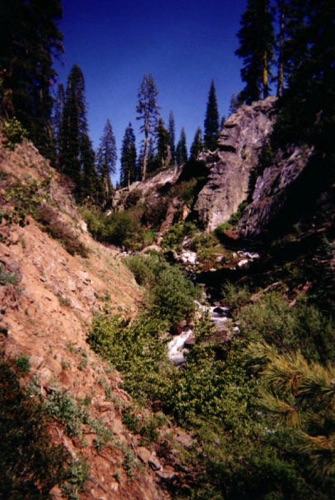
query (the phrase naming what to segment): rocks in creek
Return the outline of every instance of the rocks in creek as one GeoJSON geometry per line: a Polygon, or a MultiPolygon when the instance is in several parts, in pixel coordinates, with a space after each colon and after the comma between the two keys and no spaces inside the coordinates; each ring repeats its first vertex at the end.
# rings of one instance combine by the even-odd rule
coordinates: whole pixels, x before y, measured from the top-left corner
{"type": "Polygon", "coordinates": [[[185,363],[186,360],[184,355],[185,353],[185,343],[189,338],[193,336],[192,330],[187,330],[176,336],[168,343],[168,359],[173,362],[174,366],[179,366],[185,363]]]}
{"type": "MultiPolygon", "coordinates": [[[[176,335],[174,335],[173,339],[169,341],[167,345],[168,351],[168,359],[176,366],[181,366],[186,362],[185,353],[195,345],[196,341],[192,329],[188,328],[186,322],[183,322],[184,329],[176,335]]],[[[196,303],[199,309],[203,313],[208,313],[210,319],[215,325],[217,333],[221,333],[227,330],[225,324],[231,317],[230,309],[221,305],[211,306],[207,306],[197,302],[196,303]]],[[[229,337],[228,336],[221,337],[225,339],[229,337]]]]}

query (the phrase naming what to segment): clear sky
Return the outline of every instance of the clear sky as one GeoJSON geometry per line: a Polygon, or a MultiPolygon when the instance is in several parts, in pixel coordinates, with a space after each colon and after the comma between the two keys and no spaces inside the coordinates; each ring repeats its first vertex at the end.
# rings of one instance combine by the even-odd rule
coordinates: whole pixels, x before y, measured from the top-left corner
{"type": "Polygon", "coordinates": [[[181,129],[185,126],[188,148],[192,143],[196,129],[203,126],[211,80],[215,82],[220,115],[227,115],[232,94],[240,91],[243,87],[240,77],[241,61],[234,53],[238,46],[237,33],[239,29],[241,16],[246,6],[246,0],[63,0],[63,18],[59,26],[64,36],[65,51],[62,68],[57,67],[60,79],[64,84],[73,64],[79,64],[85,77],[90,135],[96,149],[106,121],[110,119],[116,139],[119,157],[124,132],[129,122],[133,125],[137,141],[141,140],[139,129],[140,123],[136,118],[137,94],[144,75],[151,73],[156,84],[161,115],[167,124],[170,111],[174,113],[176,128],[176,142],[179,138],[181,129]]]}

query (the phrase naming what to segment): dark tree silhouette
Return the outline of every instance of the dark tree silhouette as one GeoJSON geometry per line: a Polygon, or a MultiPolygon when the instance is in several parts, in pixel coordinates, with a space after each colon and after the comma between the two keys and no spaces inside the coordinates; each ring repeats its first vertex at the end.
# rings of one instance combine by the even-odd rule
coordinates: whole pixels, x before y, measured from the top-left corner
{"type": "Polygon", "coordinates": [[[63,116],[60,137],[60,153],[58,163],[62,172],[69,176],[74,183],[75,194],[78,200],[82,200],[84,195],[82,188],[85,186],[85,196],[87,196],[88,186],[92,182],[87,179],[87,175],[93,175],[95,169],[94,162],[94,154],[91,142],[88,135],[87,112],[85,93],[85,83],[83,73],[78,65],[74,65],[69,75],[66,89],[63,116]]]}
{"type": "Polygon", "coordinates": [[[0,89],[1,103],[0,113],[6,118],[16,117],[28,131],[30,138],[44,155],[52,156],[52,128],[51,117],[53,102],[51,88],[55,82],[56,73],[53,67],[53,58],[60,56],[63,50],[62,43],[62,35],[57,26],[57,22],[62,16],[61,0],[36,1],[30,0],[0,0],[0,89]]]}
{"type": "Polygon", "coordinates": [[[123,140],[121,152],[121,162],[120,183],[121,187],[129,187],[131,183],[137,180],[136,155],[136,144],[135,135],[131,124],[130,122],[126,129],[123,140]]]}
{"type": "Polygon", "coordinates": [[[158,124],[156,128],[156,151],[157,149],[156,158],[157,168],[165,167],[169,161],[169,133],[165,126],[164,121],[161,117],[158,121],[158,124]]]}
{"type": "Polygon", "coordinates": [[[199,154],[203,151],[204,147],[202,136],[202,131],[200,127],[199,126],[195,134],[193,142],[190,148],[190,160],[197,160],[199,154]]]}
{"type": "Polygon", "coordinates": [[[261,98],[265,98],[270,94],[269,81],[271,73],[270,69],[274,56],[275,41],[273,23],[273,16],[270,7],[270,0],[248,0],[246,9],[241,18],[241,27],[238,33],[239,47],[236,51],[236,54],[243,59],[243,67],[241,71],[241,75],[242,79],[246,84],[240,95],[240,100],[248,104],[261,98]]]}
{"type": "Polygon", "coordinates": [[[110,120],[107,119],[100,142],[97,154],[97,171],[102,186],[103,194],[103,204],[106,204],[110,198],[113,190],[111,179],[111,174],[115,174],[116,172],[117,151],[115,138],[110,120]]]}
{"type": "Polygon", "coordinates": [[[154,139],[155,130],[159,113],[159,109],[157,101],[158,91],[154,82],[152,74],[150,74],[144,76],[138,93],[138,103],[136,109],[138,115],[137,119],[142,121],[141,131],[144,135],[143,144],[143,153],[141,157],[141,176],[142,180],[145,180],[147,173],[147,168],[149,153],[150,139],[154,139]]]}
{"type": "Polygon", "coordinates": [[[214,150],[217,146],[217,142],[219,135],[219,115],[214,80],[211,83],[208,100],[205,119],[204,124],[204,143],[206,148],[210,150],[214,150]]]}
{"type": "Polygon", "coordinates": [[[169,117],[169,123],[168,127],[169,137],[169,146],[170,150],[171,164],[174,164],[176,159],[176,155],[175,136],[175,121],[173,112],[171,110],[169,117]]]}
{"type": "Polygon", "coordinates": [[[176,161],[179,166],[186,163],[188,159],[187,148],[186,135],[185,130],[186,129],[182,128],[180,138],[177,145],[176,150],[176,161]]]}

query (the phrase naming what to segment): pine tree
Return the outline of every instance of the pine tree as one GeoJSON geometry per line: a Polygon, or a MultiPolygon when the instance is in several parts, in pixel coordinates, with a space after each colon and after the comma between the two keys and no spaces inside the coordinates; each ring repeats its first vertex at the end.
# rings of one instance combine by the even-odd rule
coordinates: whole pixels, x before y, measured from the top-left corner
{"type": "MultiPolygon", "coordinates": [[[[93,172],[94,166],[94,155],[91,142],[88,133],[88,127],[86,115],[87,111],[85,93],[85,83],[83,74],[79,66],[74,65],[69,75],[66,89],[63,116],[60,137],[60,153],[58,163],[62,172],[69,176],[72,180],[74,184],[74,190],[78,200],[82,199],[82,186],[84,166],[86,172],[93,172]]],[[[86,186],[84,191],[87,191],[87,178],[85,181],[86,186]]]]}
{"type": "Polygon", "coordinates": [[[126,129],[123,140],[121,152],[121,162],[120,183],[121,187],[129,187],[131,183],[137,181],[136,155],[136,144],[135,135],[131,124],[130,122],[126,129]]]}
{"type": "Polygon", "coordinates": [[[53,67],[53,58],[60,56],[63,50],[62,43],[62,35],[57,26],[57,22],[62,16],[61,0],[50,0],[46,2],[29,0],[0,0],[0,74],[2,82],[2,93],[1,112],[4,117],[9,118],[15,116],[29,132],[29,137],[42,152],[50,157],[52,152],[52,134],[51,117],[53,102],[51,88],[55,81],[56,73],[53,67]]]}
{"type": "Polygon", "coordinates": [[[157,168],[161,168],[167,166],[167,163],[169,163],[169,133],[165,126],[164,121],[161,117],[158,121],[158,124],[156,128],[156,151],[157,149],[156,158],[157,168]]]}
{"type": "Polygon", "coordinates": [[[100,142],[97,154],[97,170],[103,191],[103,201],[104,205],[110,198],[113,190],[111,179],[111,174],[116,174],[116,168],[117,154],[115,137],[113,131],[112,126],[109,119],[107,119],[100,142]]]}
{"type": "Polygon", "coordinates": [[[173,112],[171,110],[169,117],[169,124],[168,128],[169,138],[169,146],[170,150],[171,164],[173,165],[175,162],[176,158],[175,135],[175,121],[173,112]]]}
{"type": "Polygon", "coordinates": [[[97,205],[105,200],[101,200],[103,196],[103,185],[95,167],[95,156],[92,143],[87,133],[81,139],[81,152],[80,150],[81,162],[80,192],[79,201],[97,205]]]}
{"type": "Polygon", "coordinates": [[[202,138],[202,131],[200,127],[199,126],[195,134],[193,142],[190,149],[190,160],[197,160],[199,154],[203,151],[204,147],[204,146],[202,138]]]}
{"type": "Polygon", "coordinates": [[[144,75],[138,94],[138,103],[136,109],[138,115],[137,119],[143,122],[140,129],[142,133],[144,133],[142,162],[141,167],[141,176],[142,180],[145,180],[147,173],[147,168],[149,149],[150,141],[154,136],[159,114],[159,108],[157,102],[158,91],[153,80],[153,76],[150,74],[148,75],[144,75]]]}
{"type": "Polygon", "coordinates": [[[335,57],[334,31],[335,15],[335,6],[331,0],[291,0],[286,9],[285,39],[284,44],[285,66],[287,86],[280,101],[280,114],[276,124],[274,136],[276,144],[295,143],[316,145],[320,152],[334,154],[335,118],[335,93],[334,89],[335,73],[334,61],[335,57]]]}
{"type": "Polygon", "coordinates": [[[187,149],[186,136],[185,130],[183,127],[181,131],[180,139],[178,142],[176,149],[176,161],[178,166],[182,165],[186,163],[188,159],[187,149]]]}
{"type": "Polygon", "coordinates": [[[57,87],[57,93],[53,113],[53,129],[54,143],[56,162],[56,167],[60,167],[57,163],[60,155],[61,130],[63,118],[65,101],[65,92],[63,84],[59,83],[57,87]]]}
{"type": "Polygon", "coordinates": [[[270,8],[270,4],[269,0],[248,0],[246,10],[242,16],[241,21],[241,27],[238,33],[239,47],[235,53],[243,59],[244,65],[241,71],[241,76],[246,85],[240,94],[240,99],[245,103],[249,104],[261,98],[265,98],[270,94],[269,81],[271,74],[271,65],[273,61],[275,41],[273,23],[273,16],[270,8]]]}
{"type": "Polygon", "coordinates": [[[216,94],[215,85],[213,80],[211,83],[208,100],[205,119],[204,124],[204,143],[206,148],[210,150],[215,150],[217,147],[217,143],[219,135],[219,115],[216,94]]]}

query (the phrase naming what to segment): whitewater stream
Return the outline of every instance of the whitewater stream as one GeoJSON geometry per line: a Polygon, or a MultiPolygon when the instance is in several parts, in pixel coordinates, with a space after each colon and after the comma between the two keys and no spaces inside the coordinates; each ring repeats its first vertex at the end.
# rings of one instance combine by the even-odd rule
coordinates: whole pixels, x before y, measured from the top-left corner
{"type": "MultiPolygon", "coordinates": [[[[185,355],[187,351],[185,347],[185,343],[193,336],[193,332],[191,329],[187,329],[178,335],[174,336],[172,340],[168,342],[167,346],[168,350],[168,359],[173,362],[175,366],[180,366],[186,362],[185,355]]],[[[196,301],[196,303],[200,311],[204,313],[208,313],[211,321],[215,324],[219,330],[220,325],[228,320],[229,314],[229,309],[223,306],[206,306],[196,301]]]]}

